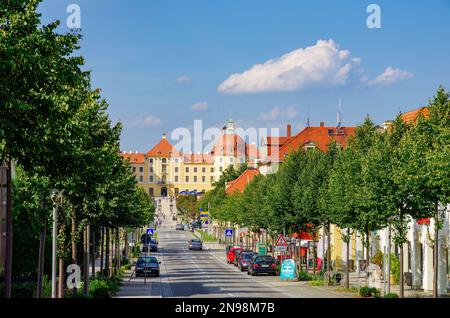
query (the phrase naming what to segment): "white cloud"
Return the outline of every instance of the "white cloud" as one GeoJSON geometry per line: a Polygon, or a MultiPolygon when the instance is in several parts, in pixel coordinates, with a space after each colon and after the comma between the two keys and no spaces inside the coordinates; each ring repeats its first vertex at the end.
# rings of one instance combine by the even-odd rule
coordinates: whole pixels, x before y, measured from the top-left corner
{"type": "Polygon", "coordinates": [[[397,68],[394,68],[389,66],[385,70],[385,71],[374,79],[372,80],[363,79],[363,81],[366,81],[369,86],[387,86],[410,78],[414,75],[410,72],[401,70],[397,68]]]}
{"type": "Polygon", "coordinates": [[[349,50],[340,50],[334,40],[329,40],[319,40],[315,45],[304,48],[300,48],[275,59],[269,60],[262,64],[255,65],[242,73],[237,73],[233,74],[218,87],[218,91],[222,93],[251,93],[275,91],[290,91],[299,90],[315,86],[321,86],[332,87],[345,85],[353,69],[362,62],[360,58],[352,58],[349,50]]]}
{"type": "Polygon", "coordinates": [[[204,111],[208,110],[208,106],[209,107],[207,102],[198,102],[196,103],[191,106],[191,110],[196,111],[204,111]]]}
{"type": "Polygon", "coordinates": [[[154,116],[150,115],[141,118],[137,118],[131,119],[124,121],[124,125],[129,127],[132,128],[139,128],[157,126],[161,124],[162,120],[154,116]]]}
{"type": "Polygon", "coordinates": [[[193,80],[188,76],[185,75],[178,77],[176,81],[178,84],[182,84],[189,83],[193,80]]]}
{"type": "Polygon", "coordinates": [[[290,106],[286,108],[284,107],[277,106],[273,108],[268,112],[259,114],[259,118],[264,121],[275,121],[281,119],[292,119],[296,117],[298,113],[294,107],[290,106]]]}

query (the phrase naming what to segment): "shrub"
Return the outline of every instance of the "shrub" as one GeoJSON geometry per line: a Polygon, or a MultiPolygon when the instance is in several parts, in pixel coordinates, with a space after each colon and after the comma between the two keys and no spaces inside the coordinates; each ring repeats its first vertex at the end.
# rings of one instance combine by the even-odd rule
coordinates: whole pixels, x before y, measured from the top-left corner
{"type": "Polygon", "coordinates": [[[126,265],[130,264],[130,262],[128,258],[123,258],[121,263],[122,265],[126,265]]]}
{"type": "Polygon", "coordinates": [[[399,295],[395,293],[387,293],[389,294],[385,294],[384,297],[385,298],[399,298],[399,295]]]}
{"type": "Polygon", "coordinates": [[[363,287],[361,287],[359,293],[360,296],[365,298],[372,297],[379,298],[380,296],[380,292],[377,288],[373,288],[365,286],[363,287]]]}
{"type": "Polygon", "coordinates": [[[95,278],[90,281],[89,287],[89,291],[90,295],[94,298],[111,298],[111,288],[109,284],[108,283],[107,279],[101,278],[95,278]]]}
{"type": "Polygon", "coordinates": [[[298,280],[301,281],[308,281],[312,280],[313,276],[307,273],[308,272],[300,271],[298,274],[298,280]]]}
{"type": "Polygon", "coordinates": [[[36,284],[32,282],[19,282],[17,283],[13,283],[11,292],[13,298],[33,298],[34,294],[35,294],[36,284]]]}

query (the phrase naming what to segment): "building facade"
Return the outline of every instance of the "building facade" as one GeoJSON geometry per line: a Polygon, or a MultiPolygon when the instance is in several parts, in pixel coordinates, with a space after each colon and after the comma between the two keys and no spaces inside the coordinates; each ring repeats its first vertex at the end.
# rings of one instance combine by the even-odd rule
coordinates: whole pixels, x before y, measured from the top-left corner
{"type": "Polygon", "coordinates": [[[227,168],[232,166],[237,170],[240,165],[257,160],[258,152],[256,146],[247,144],[235,131],[234,123],[231,118],[223,128],[222,133],[210,153],[195,154],[191,153],[181,153],[168,141],[165,133],[159,142],[145,154],[128,152],[120,153],[124,159],[128,160],[139,184],[151,197],[179,195],[179,193],[190,192],[204,193],[212,189],[213,185],[227,168]]]}

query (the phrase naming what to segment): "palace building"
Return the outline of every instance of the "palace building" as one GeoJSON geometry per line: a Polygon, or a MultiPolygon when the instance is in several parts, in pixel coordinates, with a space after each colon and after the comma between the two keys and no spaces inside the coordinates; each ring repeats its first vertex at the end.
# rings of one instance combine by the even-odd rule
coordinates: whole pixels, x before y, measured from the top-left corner
{"type": "Polygon", "coordinates": [[[255,145],[246,143],[235,131],[234,123],[231,118],[223,128],[222,133],[210,153],[196,154],[179,152],[168,140],[164,133],[162,139],[150,150],[146,153],[128,152],[121,152],[122,157],[130,162],[131,167],[139,185],[152,197],[175,195],[186,192],[204,193],[212,188],[214,183],[228,167],[232,166],[236,169],[243,163],[253,164],[258,156],[258,151],[255,145]]]}

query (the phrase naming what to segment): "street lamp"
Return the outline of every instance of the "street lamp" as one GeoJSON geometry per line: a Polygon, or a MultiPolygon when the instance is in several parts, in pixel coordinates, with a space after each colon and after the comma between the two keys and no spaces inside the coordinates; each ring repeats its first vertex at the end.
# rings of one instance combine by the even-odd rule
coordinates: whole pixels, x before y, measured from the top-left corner
{"type": "Polygon", "coordinates": [[[53,213],[52,246],[52,298],[56,298],[56,275],[57,257],[56,253],[57,249],[57,204],[61,204],[63,196],[64,190],[52,189],[51,194],[51,199],[53,203],[53,213]]]}

